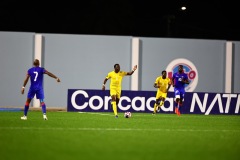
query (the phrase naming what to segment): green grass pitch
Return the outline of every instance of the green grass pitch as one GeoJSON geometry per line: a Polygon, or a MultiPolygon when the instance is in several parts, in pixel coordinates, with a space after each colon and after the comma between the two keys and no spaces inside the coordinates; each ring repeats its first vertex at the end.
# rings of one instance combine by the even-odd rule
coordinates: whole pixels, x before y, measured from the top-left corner
{"type": "Polygon", "coordinates": [[[162,160],[166,159],[189,160],[226,160],[239,159],[240,147],[240,115],[197,115],[183,114],[179,117],[174,114],[163,114],[151,115],[151,113],[132,113],[132,118],[124,118],[123,113],[119,113],[119,118],[115,118],[112,112],[103,113],[95,112],[84,113],[74,112],[47,112],[48,120],[44,122],[41,111],[29,111],[27,121],[19,120],[23,113],[22,112],[0,112],[0,156],[2,160],[93,160],[118,160],[122,159],[137,160],[152,160],[157,159],[162,160]]]}

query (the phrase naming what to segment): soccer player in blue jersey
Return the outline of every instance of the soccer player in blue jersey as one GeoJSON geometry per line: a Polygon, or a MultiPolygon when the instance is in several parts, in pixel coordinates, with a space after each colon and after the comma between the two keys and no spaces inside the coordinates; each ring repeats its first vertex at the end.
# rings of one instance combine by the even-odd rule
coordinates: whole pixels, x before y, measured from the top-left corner
{"type": "Polygon", "coordinates": [[[114,67],[114,71],[109,72],[107,76],[105,78],[103,83],[102,90],[105,90],[105,85],[109,78],[110,80],[111,78],[110,86],[110,90],[111,102],[115,117],[118,118],[117,108],[121,95],[121,90],[122,78],[127,75],[132,75],[137,68],[137,65],[134,66],[131,72],[120,71],[120,66],[119,64],[115,64],[114,67]]]}
{"type": "Polygon", "coordinates": [[[172,84],[174,88],[175,100],[174,104],[175,108],[175,112],[179,117],[180,115],[180,108],[182,107],[184,99],[185,91],[185,84],[189,84],[188,76],[185,72],[184,74],[183,65],[179,65],[178,68],[178,72],[174,73],[172,79],[172,84]]]}
{"type": "Polygon", "coordinates": [[[35,59],[33,63],[34,66],[28,70],[27,74],[22,87],[21,93],[24,94],[25,87],[28,82],[28,81],[30,77],[31,84],[28,93],[27,98],[24,109],[24,116],[21,117],[22,120],[27,120],[27,114],[29,109],[29,105],[32,99],[36,94],[36,98],[40,100],[41,108],[42,106],[43,119],[46,120],[47,120],[46,111],[46,106],[44,102],[44,95],[43,82],[43,78],[44,74],[46,74],[51,77],[55,79],[56,79],[57,82],[60,82],[60,79],[56,76],[50,72],[49,72],[44,68],[40,67],[40,63],[38,59],[35,59]]]}

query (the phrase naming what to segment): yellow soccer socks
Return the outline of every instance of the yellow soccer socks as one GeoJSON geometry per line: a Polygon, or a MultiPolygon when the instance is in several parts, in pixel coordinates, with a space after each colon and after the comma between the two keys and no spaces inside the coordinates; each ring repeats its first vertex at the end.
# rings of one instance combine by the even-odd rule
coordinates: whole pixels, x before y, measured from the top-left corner
{"type": "Polygon", "coordinates": [[[116,102],[114,101],[112,102],[111,102],[113,110],[115,116],[117,116],[117,109],[116,102]]]}

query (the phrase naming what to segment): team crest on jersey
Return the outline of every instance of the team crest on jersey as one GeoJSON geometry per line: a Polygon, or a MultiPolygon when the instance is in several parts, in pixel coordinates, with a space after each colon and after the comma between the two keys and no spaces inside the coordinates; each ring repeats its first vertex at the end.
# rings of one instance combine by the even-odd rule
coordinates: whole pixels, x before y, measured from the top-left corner
{"type": "MultiPolygon", "coordinates": [[[[169,78],[171,79],[174,73],[177,72],[178,72],[178,65],[183,65],[183,69],[186,74],[188,75],[189,82],[190,83],[185,85],[185,90],[189,92],[193,92],[196,87],[198,82],[198,73],[196,68],[194,64],[190,61],[186,59],[180,58],[181,59],[176,59],[169,63],[169,64],[166,69],[168,77],[169,78]]],[[[173,91],[173,87],[172,86],[169,90],[169,91],[173,91]]]]}

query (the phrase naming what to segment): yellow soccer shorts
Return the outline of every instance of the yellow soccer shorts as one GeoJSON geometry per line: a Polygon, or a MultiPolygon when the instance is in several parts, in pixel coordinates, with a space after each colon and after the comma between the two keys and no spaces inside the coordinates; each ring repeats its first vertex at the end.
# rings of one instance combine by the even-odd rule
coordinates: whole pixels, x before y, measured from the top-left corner
{"type": "Polygon", "coordinates": [[[157,99],[161,98],[161,97],[166,99],[167,95],[168,94],[161,91],[157,91],[156,98],[157,99]]]}
{"type": "Polygon", "coordinates": [[[115,95],[116,97],[116,98],[120,99],[121,93],[121,88],[119,87],[111,87],[110,90],[110,96],[111,96],[115,95]]]}

